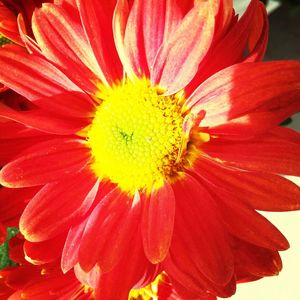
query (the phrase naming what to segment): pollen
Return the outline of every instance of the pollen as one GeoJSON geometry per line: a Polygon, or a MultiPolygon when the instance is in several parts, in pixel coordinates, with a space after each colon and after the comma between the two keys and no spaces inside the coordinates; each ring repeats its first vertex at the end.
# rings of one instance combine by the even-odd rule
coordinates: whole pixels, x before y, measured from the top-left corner
{"type": "Polygon", "coordinates": [[[162,186],[165,180],[169,180],[177,174],[181,166],[182,148],[184,144],[185,135],[183,129],[184,117],[182,111],[183,96],[178,94],[170,96],[165,96],[160,88],[151,86],[148,80],[141,79],[133,82],[129,81],[112,87],[103,87],[98,95],[99,103],[87,135],[88,143],[92,153],[93,161],[90,167],[98,177],[103,180],[107,179],[116,184],[123,190],[132,194],[138,190],[150,191],[154,188],[158,188],[162,186]]]}

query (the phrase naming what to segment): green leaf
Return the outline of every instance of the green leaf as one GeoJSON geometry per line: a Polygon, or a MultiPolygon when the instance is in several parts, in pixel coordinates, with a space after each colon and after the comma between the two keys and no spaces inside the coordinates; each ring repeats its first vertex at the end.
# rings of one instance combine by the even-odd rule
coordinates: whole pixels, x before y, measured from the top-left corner
{"type": "Polygon", "coordinates": [[[0,35],[0,47],[1,47],[6,44],[9,44],[14,43],[12,41],[5,37],[0,35]]]}

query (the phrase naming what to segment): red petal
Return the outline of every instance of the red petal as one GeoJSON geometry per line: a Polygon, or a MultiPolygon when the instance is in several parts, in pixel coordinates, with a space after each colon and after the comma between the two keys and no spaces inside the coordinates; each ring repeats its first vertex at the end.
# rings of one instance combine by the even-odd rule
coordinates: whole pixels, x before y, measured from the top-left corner
{"type": "Polygon", "coordinates": [[[86,272],[92,269],[97,262],[100,267],[101,271],[106,272],[111,270],[119,260],[122,254],[126,253],[130,248],[130,239],[127,237],[136,231],[139,220],[140,211],[139,198],[138,194],[135,195],[134,199],[130,199],[128,195],[123,193],[117,188],[116,188],[104,197],[94,209],[90,216],[84,231],[80,246],[79,255],[79,263],[86,272]]]}
{"type": "Polygon", "coordinates": [[[259,2],[257,11],[254,16],[254,18],[249,36],[248,44],[249,52],[248,56],[246,58],[245,62],[250,62],[261,61],[263,58],[267,47],[268,37],[269,26],[268,25],[268,17],[266,9],[263,3],[259,2]]]}
{"type": "Polygon", "coordinates": [[[20,265],[24,265],[29,263],[25,260],[23,248],[24,243],[24,239],[22,235],[19,232],[17,235],[10,239],[8,244],[9,250],[9,258],[13,261],[19,264],[20,265]]]}
{"type": "Polygon", "coordinates": [[[232,0],[230,4],[219,0],[221,8],[218,17],[222,19],[216,19],[217,23],[215,27],[220,32],[216,32],[210,53],[204,59],[199,66],[197,74],[190,84],[185,90],[186,94],[189,95],[205,80],[217,72],[225,68],[240,62],[243,60],[243,55],[246,50],[247,41],[249,36],[249,33],[254,24],[254,18],[258,5],[259,0],[251,0],[250,4],[245,12],[239,20],[232,9],[232,0]],[[224,16],[225,25],[220,25],[220,24],[224,16]],[[225,5],[230,11],[226,12],[225,5]]]}
{"type": "Polygon", "coordinates": [[[180,90],[187,85],[196,74],[199,64],[208,51],[212,41],[214,30],[214,8],[212,2],[197,2],[192,10],[186,15],[177,29],[172,35],[167,42],[162,45],[156,57],[151,75],[151,80],[153,84],[157,84],[161,87],[167,90],[167,94],[172,94],[180,90]]]}
{"type": "Polygon", "coordinates": [[[218,163],[207,160],[201,160],[197,162],[194,170],[202,179],[209,182],[213,189],[222,190],[229,192],[234,196],[235,195],[255,209],[270,211],[287,211],[300,209],[300,187],[288,180],[278,175],[253,172],[246,172],[235,169],[231,169],[218,163]]]}
{"type": "Polygon", "coordinates": [[[24,209],[29,201],[40,189],[35,187],[31,188],[10,189],[1,187],[0,192],[0,204],[1,210],[0,221],[4,223],[8,227],[18,227],[19,219],[24,209]]]}
{"type": "Polygon", "coordinates": [[[294,104],[289,104],[282,108],[278,108],[273,110],[260,112],[260,111],[247,114],[241,117],[236,118],[229,121],[225,124],[210,128],[207,132],[212,135],[218,135],[222,138],[237,139],[248,139],[256,135],[264,134],[264,133],[278,125],[285,120],[291,115],[296,112],[300,111],[300,103],[295,102],[294,104]]]}
{"type": "Polygon", "coordinates": [[[166,259],[163,264],[164,269],[167,270],[169,276],[172,283],[175,289],[183,299],[187,298],[188,299],[197,299],[202,297],[206,293],[206,289],[203,285],[202,279],[199,281],[199,273],[197,269],[193,263],[189,259],[185,259],[185,264],[188,264],[192,267],[188,269],[194,272],[187,273],[181,270],[178,262],[172,260],[172,255],[169,255],[166,259]],[[195,268],[193,271],[193,267],[195,268]]]}
{"type": "Polygon", "coordinates": [[[123,78],[123,68],[117,53],[114,43],[111,20],[112,20],[114,9],[116,4],[116,0],[110,0],[101,2],[94,0],[78,0],[77,2],[83,25],[92,49],[106,80],[111,84],[123,78]]]}
{"type": "Polygon", "coordinates": [[[197,268],[199,275],[201,273],[211,281],[217,284],[224,285],[229,282],[232,277],[233,267],[233,259],[226,235],[222,225],[222,220],[219,214],[213,198],[207,190],[197,181],[186,173],[184,180],[176,182],[173,188],[176,199],[176,206],[175,225],[172,244],[170,250],[171,254],[179,262],[185,273],[190,274],[191,270],[184,263],[184,259],[192,260],[195,265],[193,269],[197,268]]]}
{"type": "Polygon", "coordinates": [[[95,106],[90,97],[86,95],[86,94],[82,92],[77,92],[69,91],[64,93],[56,95],[49,97],[44,97],[35,101],[34,104],[38,106],[43,109],[48,110],[52,113],[61,115],[65,117],[72,117],[83,118],[90,117],[95,110],[95,106]]]}
{"type": "Polygon", "coordinates": [[[19,33],[22,40],[26,47],[27,51],[31,54],[37,55],[38,56],[42,56],[41,50],[40,49],[36,42],[32,37],[27,34],[26,22],[25,22],[22,14],[19,14],[17,17],[17,21],[19,33]]]}
{"type": "MultiPolygon", "coordinates": [[[[175,285],[176,291],[184,293],[182,297],[191,298],[195,298],[206,299],[207,292],[209,292],[220,297],[225,298],[232,296],[235,292],[236,288],[235,276],[234,275],[227,284],[223,285],[218,285],[210,281],[206,278],[204,276],[195,265],[193,258],[187,256],[178,260],[178,256],[173,256],[171,252],[171,255],[167,257],[163,264],[164,269],[167,271],[168,275],[172,280],[175,285]],[[187,288],[189,290],[187,291],[182,290],[182,286],[187,288]]],[[[186,250],[183,245],[182,253],[186,250]]]]}
{"type": "Polygon", "coordinates": [[[54,114],[41,109],[37,109],[25,111],[18,111],[14,110],[0,102],[0,116],[17,122],[41,131],[53,134],[66,135],[74,134],[82,129],[88,125],[89,119],[75,119],[64,117],[60,115],[54,114]]]}
{"type": "Polygon", "coordinates": [[[299,159],[300,155],[300,146],[291,143],[273,140],[268,140],[268,137],[265,138],[241,142],[212,141],[202,146],[202,150],[208,154],[211,157],[215,159],[221,160],[224,165],[236,167],[241,169],[262,172],[281,174],[300,176],[300,163],[299,159]]]}
{"type": "Polygon", "coordinates": [[[136,75],[142,76],[146,74],[148,76],[154,62],[155,57],[160,47],[172,33],[178,22],[181,20],[182,16],[176,1],[172,0],[166,0],[160,1],[157,5],[153,5],[152,1],[148,0],[144,1],[138,0],[133,3],[128,19],[124,40],[124,45],[126,54],[136,75]]]}
{"type": "Polygon", "coordinates": [[[69,229],[81,217],[85,214],[92,204],[98,188],[98,183],[90,171],[85,171],[69,177],[63,177],[61,182],[47,184],[37,193],[24,210],[20,220],[20,230],[27,240],[31,242],[38,242],[45,241],[52,238],[69,229]]]}
{"type": "Polygon", "coordinates": [[[223,38],[219,40],[216,46],[215,46],[211,55],[210,61],[206,61],[208,62],[207,68],[210,69],[211,74],[235,63],[240,62],[243,57],[244,52],[246,48],[248,37],[249,39],[249,33],[255,21],[254,17],[257,13],[258,5],[259,1],[255,0],[251,0],[245,12],[242,16],[228,31],[223,38]]]}
{"type": "Polygon", "coordinates": [[[276,137],[279,137],[282,141],[283,142],[289,142],[294,143],[300,145],[300,133],[297,132],[289,128],[278,126],[271,131],[271,134],[276,137]]]}
{"type": "Polygon", "coordinates": [[[127,56],[127,54],[124,47],[124,39],[126,28],[126,26],[129,14],[129,5],[127,0],[118,0],[115,9],[113,17],[113,30],[114,40],[116,48],[124,69],[127,74],[129,77],[133,77],[133,72],[131,63],[127,56]]]}
{"type": "Polygon", "coordinates": [[[207,293],[203,291],[201,295],[201,297],[198,293],[194,293],[191,289],[191,288],[187,286],[183,286],[183,285],[177,282],[172,278],[169,275],[170,283],[169,282],[165,282],[161,283],[158,287],[158,297],[163,297],[160,299],[173,299],[171,300],[188,299],[209,300],[217,300],[215,296],[211,296],[211,298],[207,293]]]}
{"type": "Polygon", "coordinates": [[[138,0],[133,2],[133,5],[128,16],[124,38],[124,48],[125,54],[127,58],[130,63],[131,68],[134,72],[134,73],[140,77],[144,76],[149,77],[149,73],[145,51],[144,43],[143,28],[142,29],[143,23],[142,15],[143,9],[143,1],[138,0]]]}
{"type": "Polygon", "coordinates": [[[216,191],[216,192],[220,197],[219,205],[221,209],[224,221],[230,233],[235,236],[252,244],[273,250],[280,251],[285,250],[289,248],[289,243],[279,230],[271,223],[267,219],[245,204],[229,194],[216,191]]]}
{"type": "Polygon", "coordinates": [[[25,111],[18,111],[14,110],[0,102],[0,116],[17,122],[41,131],[53,134],[66,135],[74,134],[82,129],[88,125],[89,119],[73,119],[50,113],[44,110],[40,109],[31,110],[25,111]]]}
{"type": "Polygon", "coordinates": [[[116,300],[127,300],[130,289],[131,290],[144,274],[149,264],[147,260],[144,255],[142,245],[140,238],[140,233],[137,229],[133,234],[128,236],[129,241],[131,244],[130,251],[123,253],[123,256],[121,260],[111,272],[103,273],[100,277],[99,283],[95,290],[95,299],[116,300]]]}
{"type": "Polygon", "coordinates": [[[4,119],[0,119],[0,128],[1,134],[0,139],[18,139],[26,137],[32,137],[41,136],[45,137],[45,134],[33,129],[29,128],[22,124],[9,120],[2,118],[4,119]]]}
{"type": "Polygon", "coordinates": [[[41,274],[32,280],[22,287],[22,297],[25,299],[39,300],[40,299],[50,300],[51,299],[72,299],[72,295],[75,289],[80,289],[81,285],[77,280],[73,272],[63,275],[60,270],[56,268],[52,268],[51,273],[41,276],[41,274]]]}
{"type": "Polygon", "coordinates": [[[144,41],[144,45],[147,62],[149,69],[151,70],[154,62],[158,51],[162,44],[168,40],[174,32],[178,24],[182,20],[183,16],[179,8],[180,4],[175,0],[167,0],[159,1],[157,5],[153,5],[153,2],[150,0],[143,1],[139,0],[143,3],[142,21],[143,25],[140,27],[143,31],[144,41]]]}
{"type": "Polygon", "coordinates": [[[34,144],[47,140],[44,136],[35,136],[37,137],[32,137],[17,139],[0,139],[0,165],[2,166],[6,164],[15,158],[20,152],[34,144]]]}
{"type": "Polygon", "coordinates": [[[61,266],[63,272],[66,273],[76,265],[78,261],[78,256],[80,245],[85,226],[89,218],[85,218],[81,223],[77,224],[70,229],[67,236],[64,247],[62,255],[61,266]]]}
{"type": "Polygon", "coordinates": [[[267,249],[255,246],[245,242],[238,240],[237,239],[234,247],[235,251],[235,255],[237,263],[237,272],[243,270],[255,276],[261,277],[278,275],[282,268],[282,264],[281,259],[277,251],[274,251],[267,249]]]}
{"type": "Polygon", "coordinates": [[[291,61],[276,61],[278,62],[255,63],[247,63],[234,65],[223,70],[214,75],[203,83],[186,102],[192,108],[192,112],[195,114],[202,110],[206,110],[206,117],[201,123],[202,126],[214,126],[226,123],[230,120],[241,116],[255,110],[263,105],[268,105],[264,111],[269,111],[270,109],[281,108],[299,100],[299,89],[300,63],[291,61]]]}
{"type": "Polygon", "coordinates": [[[44,55],[62,69],[65,74],[81,87],[91,93],[97,92],[97,84],[100,79],[105,82],[105,80],[92,51],[86,39],[84,31],[77,19],[76,16],[72,15],[72,11],[66,10],[61,7],[46,2],[40,9],[36,9],[33,15],[32,22],[32,26],[35,37],[44,55]]]}
{"type": "Polygon", "coordinates": [[[233,0],[224,0],[222,1],[216,1],[216,6],[217,6],[219,10],[217,15],[216,16],[215,37],[213,38],[217,41],[221,38],[227,33],[230,26],[233,25],[233,21],[234,19],[235,13],[233,9],[233,0]]]}
{"type": "Polygon", "coordinates": [[[46,96],[51,96],[58,94],[65,93],[67,90],[80,91],[78,87],[73,84],[66,76],[45,60],[39,57],[32,55],[30,55],[20,47],[9,48],[9,47],[0,48],[0,65],[1,63],[0,75],[2,83],[30,100],[35,100],[46,96]]]}
{"type": "Polygon", "coordinates": [[[54,261],[61,256],[62,251],[66,236],[67,235],[63,234],[58,236],[53,239],[41,242],[33,242],[25,241],[24,244],[24,252],[26,256],[26,258],[30,263],[39,265],[42,264],[49,263],[54,261]]]}
{"type": "MultiPolygon", "coordinates": [[[[97,266],[94,267],[91,271],[87,273],[81,269],[79,264],[77,264],[74,268],[74,272],[77,278],[80,282],[81,284],[94,289],[97,285],[100,277],[101,276],[99,267],[97,266]]],[[[90,291],[89,290],[89,295],[85,294],[78,298],[82,300],[87,299],[85,300],[92,299],[88,296],[90,295],[90,291]]],[[[95,297],[91,298],[94,299],[94,298],[95,297]]]]}
{"type": "Polygon", "coordinates": [[[20,38],[17,25],[16,22],[16,17],[14,13],[9,9],[2,4],[1,3],[0,12],[0,18],[1,22],[0,27],[0,33],[3,37],[4,36],[15,43],[22,45],[23,44],[20,38]]]}
{"type": "Polygon", "coordinates": [[[90,158],[89,149],[80,140],[70,139],[64,139],[53,139],[36,145],[28,149],[18,158],[6,165],[0,172],[0,181],[2,185],[9,187],[26,187],[40,185],[55,181],[59,178],[65,175],[71,174],[83,168],[87,163],[90,158]]]}
{"type": "Polygon", "coordinates": [[[165,183],[164,187],[157,191],[153,191],[150,197],[145,197],[143,203],[144,207],[142,221],[142,231],[143,243],[146,256],[153,264],[159,263],[165,258],[168,253],[171,242],[174,224],[175,206],[175,199],[173,191],[171,187],[168,183],[165,183]]]}

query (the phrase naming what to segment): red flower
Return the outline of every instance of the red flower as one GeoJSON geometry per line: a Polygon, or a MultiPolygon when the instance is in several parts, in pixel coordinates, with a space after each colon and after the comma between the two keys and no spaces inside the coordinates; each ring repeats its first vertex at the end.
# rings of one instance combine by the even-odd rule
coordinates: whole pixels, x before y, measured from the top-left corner
{"type": "Polygon", "coordinates": [[[62,255],[62,268],[65,273],[78,263],[86,273],[99,265],[101,274],[95,293],[105,299],[127,299],[128,293],[133,287],[145,286],[162,270],[166,271],[175,289],[187,298],[203,297],[207,292],[226,298],[235,292],[236,281],[247,281],[278,273],[282,267],[278,251],[288,249],[288,243],[282,234],[255,210],[281,211],[299,209],[299,188],[281,175],[299,175],[300,136],[291,130],[277,127],[280,122],[299,109],[300,63],[289,61],[260,63],[266,47],[267,33],[266,13],[259,1],[253,0],[244,15],[238,20],[233,11],[231,1],[184,1],[168,0],[157,3],[148,0],[88,1],[79,0],[75,3],[45,4],[33,13],[32,28],[36,42],[25,37],[25,42],[30,54],[17,47],[4,47],[0,52],[0,78],[3,83],[33,103],[26,111],[18,111],[1,102],[0,115],[15,122],[1,123],[6,141],[10,138],[17,144],[26,144],[19,152],[7,156],[0,174],[0,184],[13,189],[37,189],[36,193],[25,208],[20,221],[20,229],[26,239],[24,248],[28,258],[39,263],[49,263],[62,255]]]}

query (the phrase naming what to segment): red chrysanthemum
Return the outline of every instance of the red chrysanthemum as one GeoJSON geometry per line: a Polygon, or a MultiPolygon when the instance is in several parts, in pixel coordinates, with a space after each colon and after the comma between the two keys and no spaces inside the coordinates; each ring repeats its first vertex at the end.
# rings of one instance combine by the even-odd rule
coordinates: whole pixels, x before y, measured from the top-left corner
{"type": "MultiPolygon", "coordinates": [[[[285,118],[299,109],[300,62],[286,61],[262,63],[267,39],[267,25],[265,9],[257,0],[253,0],[240,20],[235,14],[230,0],[190,1],[167,0],[158,2],[148,0],[116,1],[76,0],[44,5],[34,12],[32,20],[34,39],[21,35],[29,53],[15,45],[8,45],[0,50],[0,81],[27,99],[26,111],[18,111],[8,104],[0,103],[0,116],[12,121],[0,122],[3,142],[19,150],[4,149],[0,183],[11,189],[10,198],[15,192],[24,198],[34,194],[21,216],[20,229],[26,239],[24,247],[27,257],[36,263],[48,263],[62,256],[62,268],[65,273],[78,263],[87,272],[98,266],[102,272],[95,293],[102,299],[126,299],[132,287],[144,286],[164,269],[181,296],[189,298],[202,297],[208,292],[223,297],[233,295],[237,281],[247,281],[278,273],[282,267],[278,251],[288,249],[288,242],[278,230],[255,210],[281,211],[300,209],[299,187],[281,175],[300,175],[300,139],[298,133],[276,126],[285,118]]],[[[6,207],[8,202],[3,199],[1,206],[6,207]]]]}

